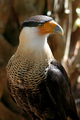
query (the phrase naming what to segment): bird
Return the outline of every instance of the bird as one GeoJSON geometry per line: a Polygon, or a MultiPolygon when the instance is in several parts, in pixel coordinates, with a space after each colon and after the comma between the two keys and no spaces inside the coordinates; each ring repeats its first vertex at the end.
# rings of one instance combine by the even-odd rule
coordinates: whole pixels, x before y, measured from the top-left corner
{"type": "Polygon", "coordinates": [[[52,19],[54,18],[44,15],[36,15],[26,19],[21,25],[20,30],[19,40],[19,44],[16,51],[12,57],[10,59],[6,67],[7,73],[7,85],[11,96],[18,106],[22,108],[31,119],[32,120],[68,120],[68,118],[71,120],[79,120],[77,113],[75,102],[71,88],[71,84],[67,74],[64,68],[54,57],[50,48],[48,44],[47,39],[50,34],[59,34],[63,35],[63,30],[61,26],[52,19]]]}

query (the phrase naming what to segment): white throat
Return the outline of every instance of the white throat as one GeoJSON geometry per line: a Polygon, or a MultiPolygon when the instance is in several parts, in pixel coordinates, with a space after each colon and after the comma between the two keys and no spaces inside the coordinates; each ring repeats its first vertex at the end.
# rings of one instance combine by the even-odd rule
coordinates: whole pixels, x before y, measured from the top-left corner
{"type": "Polygon", "coordinates": [[[39,35],[39,32],[37,27],[24,27],[21,32],[20,35],[19,40],[20,38],[20,46],[25,46],[26,48],[25,49],[29,47],[31,50],[31,48],[36,49],[34,48],[38,49],[42,49],[44,47],[44,43],[45,45],[47,40],[47,35],[39,35]]]}
{"type": "Polygon", "coordinates": [[[33,51],[37,53],[38,55],[44,52],[46,54],[50,57],[52,56],[52,53],[47,42],[47,36],[49,35],[45,34],[47,35],[40,35],[39,33],[39,29],[36,27],[24,27],[21,32],[20,35],[19,39],[20,41],[18,49],[21,51],[25,51],[28,52],[33,51]]]}

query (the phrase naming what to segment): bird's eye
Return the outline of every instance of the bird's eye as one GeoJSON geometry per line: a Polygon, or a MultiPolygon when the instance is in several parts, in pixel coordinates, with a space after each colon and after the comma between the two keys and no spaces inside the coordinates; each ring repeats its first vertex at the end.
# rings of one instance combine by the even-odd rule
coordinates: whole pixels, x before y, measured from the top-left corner
{"type": "Polygon", "coordinates": [[[38,27],[42,28],[44,24],[39,24],[38,27]]]}

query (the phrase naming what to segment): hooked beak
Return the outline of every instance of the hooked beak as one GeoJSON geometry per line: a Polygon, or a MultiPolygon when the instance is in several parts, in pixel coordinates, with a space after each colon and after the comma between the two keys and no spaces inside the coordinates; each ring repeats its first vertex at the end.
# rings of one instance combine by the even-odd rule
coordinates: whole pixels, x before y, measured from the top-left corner
{"type": "Polygon", "coordinates": [[[62,27],[58,24],[57,24],[54,31],[52,32],[60,34],[63,36],[64,33],[62,27]]]}
{"type": "Polygon", "coordinates": [[[43,23],[45,24],[41,27],[38,26],[38,27],[40,30],[40,34],[45,35],[43,34],[48,34],[52,33],[56,34],[55,33],[61,34],[63,37],[63,31],[62,27],[53,20],[50,21],[45,23],[43,23]]]}

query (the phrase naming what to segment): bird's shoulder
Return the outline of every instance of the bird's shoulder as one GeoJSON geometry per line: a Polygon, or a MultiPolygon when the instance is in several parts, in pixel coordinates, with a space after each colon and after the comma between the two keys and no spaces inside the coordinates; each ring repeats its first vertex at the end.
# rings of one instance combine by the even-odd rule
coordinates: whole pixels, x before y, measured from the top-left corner
{"type": "Polygon", "coordinates": [[[66,72],[62,65],[58,62],[59,61],[54,60],[52,61],[51,62],[48,68],[47,67],[47,71],[46,86],[47,90],[52,99],[57,97],[57,96],[61,97],[61,96],[63,97],[58,99],[62,99],[64,97],[65,100],[66,96],[69,96],[69,98],[71,94],[72,96],[71,88],[71,84],[66,72]]]}
{"type": "Polygon", "coordinates": [[[58,61],[54,59],[54,60],[51,61],[49,67],[47,69],[47,81],[50,80],[54,82],[54,81],[61,82],[62,81],[63,82],[67,82],[67,83],[70,87],[70,81],[66,72],[64,68],[58,61]]]}
{"type": "Polygon", "coordinates": [[[64,117],[65,115],[66,114],[68,115],[66,116],[71,116],[72,118],[71,113],[72,111],[74,114],[74,110],[76,114],[76,110],[73,96],[71,89],[71,84],[66,72],[64,68],[58,61],[54,60],[52,61],[51,62],[48,68],[47,69],[47,74],[46,85],[46,89],[48,93],[48,94],[55,105],[55,109],[56,107],[58,112],[62,117],[64,112],[64,117]]]}

